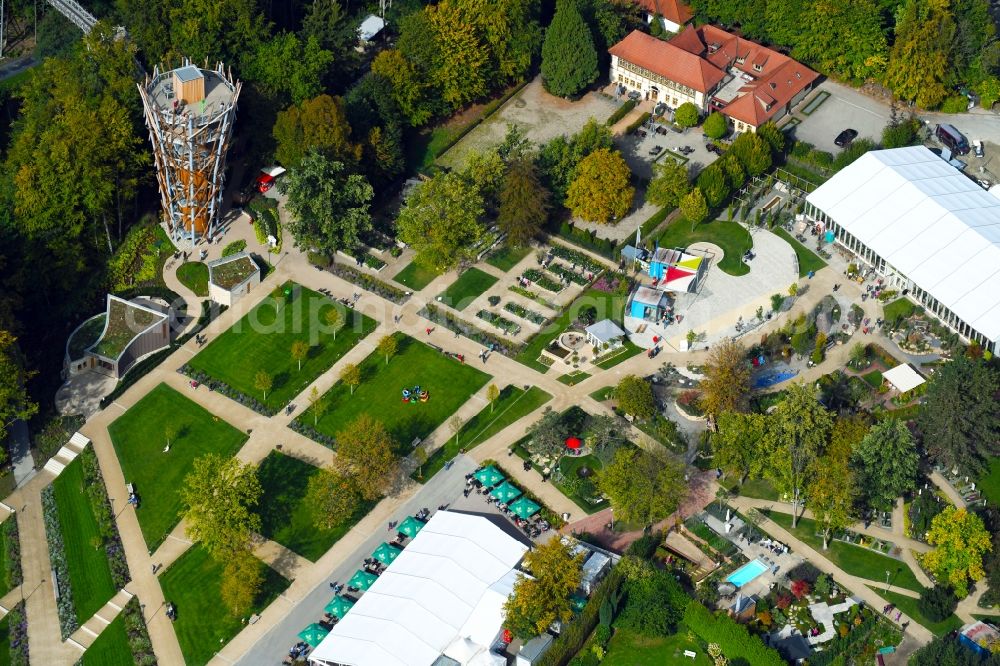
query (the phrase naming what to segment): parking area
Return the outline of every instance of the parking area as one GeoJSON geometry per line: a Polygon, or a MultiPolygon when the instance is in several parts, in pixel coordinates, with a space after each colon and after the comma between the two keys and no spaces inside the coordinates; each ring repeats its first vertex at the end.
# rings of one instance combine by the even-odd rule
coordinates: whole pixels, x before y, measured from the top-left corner
{"type": "Polygon", "coordinates": [[[815,92],[796,108],[793,115],[799,122],[788,134],[798,140],[813,144],[817,149],[837,154],[841,149],[833,143],[837,136],[842,130],[850,128],[858,131],[858,139],[867,138],[877,142],[881,139],[882,130],[889,121],[889,107],[854,90],[827,80],[820,84],[815,92]],[[825,100],[809,114],[805,114],[815,96],[825,94],[825,100]]]}

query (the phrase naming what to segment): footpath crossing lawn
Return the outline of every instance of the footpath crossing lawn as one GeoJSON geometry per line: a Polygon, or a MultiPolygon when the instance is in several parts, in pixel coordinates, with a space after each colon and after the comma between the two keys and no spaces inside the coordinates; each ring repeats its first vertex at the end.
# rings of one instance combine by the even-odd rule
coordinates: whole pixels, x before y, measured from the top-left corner
{"type": "Polygon", "coordinates": [[[100,634],[83,655],[83,666],[129,666],[135,663],[128,641],[123,617],[120,613],[100,634]]]}
{"type": "MultiPolygon", "coordinates": [[[[361,382],[351,394],[348,386],[339,381],[324,395],[329,407],[315,426],[318,431],[332,437],[362,413],[371,414],[381,421],[402,451],[408,453],[414,438],[424,438],[449,417],[490,379],[489,375],[440,352],[411,337],[396,333],[398,351],[387,363],[384,356],[375,351],[360,363],[361,382]],[[429,392],[428,402],[412,401],[403,403],[402,390],[417,387],[429,392]]],[[[300,418],[311,426],[314,417],[311,408],[300,418]]]]}
{"type": "Polygon", "coordinates": [[[937,636],[942,636],[962,626],[963,622],[957,615],[953,614],[943,620],[936,622],[929,620],[918,609],[918,599],[909,597],[895,592],[886,592],[884,585],[868,585],[872,590],[887,601],[894,604],[897,608],[914,621],[922,625],[937,636]]]}
{"type": "Polygon", "coordinates": [[[258,507],[261,518],[263,536],[277,542],[308,560],[315,562],[361,518],[374,506],[375,502],[363,502],[353,518],[331,529],[317,529],[314,524],[314,510],[304,501],[310,478],[321,471],[316,466],[273,450],[261,463],[257,471],[257,475],[263,489],[263,495],[258,507]]]}
{"type": "MultiPolygon", "coordinates": [[[[247,439],[246,435],[165,384],[160,384],[109,426],[109,431],[127,483],[133,483],[142,503],[136,512],[147,546],[153,551],[180,519],[181,502],[179,494],[184,478],[192,466],[194,458],[213,452],[226,457],[233,456],[247,439]],[[176,431],[168,453],[163,453],[168,426],[176,431]]],[[[125,489],[112,489],[112,496],[125,497],[125,489]]]]}
{"type": "Polygon", "coordinates": [[[67,466],[53,482],[53,489],[63,541],[74,607],[78,621],[83,624],[117,593],[104,547],[94,548],[92,541],[99,538],[97,521],[85,492],[82,461],[78,458],[67,466]]]}
{"type": "MultiPolygon", "coordinates": [[[[177,618],[173,625],[187,666],[199,666],[207,663],[220,648],[244,628],[243,618],[233,616],[222,601],[221,588],[224,566],[210,557],[205,549],[197,545],[189,549],[160,576],[160,583],[166,600],[174,604],[177,611],[177,618]]],[[[258,563],[264,573],[264,581],[251,611],[258,614],[289,585],[289,581],[263,563],[258,563]]]]}
{"type": "Polygon", "coordinates": [[[770,519],[793,534],[850,575],[870,580],[877,584],[880,580],[884,582],[887,570],[891,573],[890,581],[892,585],[919,592],[925,589],[905,562],[860,546],[838,541],[831,541],[827,550],[822,550],[822,538],[816,535],[816,523],[811,519],[801,517],[796,528],[791,529],[791,515],[771,510],[767,515],[770,519]]]}
{"type": "Polygon", "coordinates": [[[532,386],[526,391],[520,387],[508,385],[500,393],[492,408],[488,405],[466,423],[456,436],[450,437],[444,445],[434,451],[423,466],[422,476],[418,477],[415,470],[412,477],[420,481],[428,480],[462,449],[469,451],[516,421],[537,409],[551,399],[551,395],[538,387],[532,386]]]}
{"type": "Polygon", "coordinates": [[[190,369],[203,372],[276,410],[285,405],[377,327],[375,321],[319,293],[290,282],[292,293],[289,299],[265,299],[188,362],[190,369]],[[271,376],[273,383],[265,401],[261,391],[255,387],[255,377],[261,369],[271,376]],[[334,307],[339,311],[342,326],[336,334],[327,333],[326,313],[334,307]],[[309,351],[299,370],[298,362],[291,357],[291,346],[298,341],[306,341],[309,351]]]}
{"type": "Polygon", "coordinates": [[[463,310],[477,297],[486,291],[498,281],[495,277],[476,268],[469,268],[441,294],[441,302],[459,311],[463,310]]]}
{"type": "Polygon", "coordinates": [[[397,282],[405,286],[414,291],[419,291],[426,287],[432,281],[441,275],[430,269],[420,266],[415,260],[401,270],[393,279],[397,282]]]}

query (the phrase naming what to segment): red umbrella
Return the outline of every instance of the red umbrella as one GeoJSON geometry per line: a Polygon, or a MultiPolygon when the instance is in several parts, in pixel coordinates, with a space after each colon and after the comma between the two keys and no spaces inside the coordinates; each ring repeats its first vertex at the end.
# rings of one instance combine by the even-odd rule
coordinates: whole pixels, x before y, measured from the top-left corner
{"type": "Polygon", "coordinates": [[[575,437],[570,437],[565,440],[566,446],[570,449],[575,450],[581,448],[582,442],[579,438],[575,437]]]}

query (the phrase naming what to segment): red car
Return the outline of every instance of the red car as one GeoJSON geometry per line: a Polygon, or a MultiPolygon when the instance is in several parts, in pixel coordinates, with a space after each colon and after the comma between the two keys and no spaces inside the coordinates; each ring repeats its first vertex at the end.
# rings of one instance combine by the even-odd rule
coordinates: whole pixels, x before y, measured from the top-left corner
{"type": "Polygon", "coordinates": [[[265,169],[262,169],[255,182],[257,190],[261,193],[269,191],[274,185],[277,178],[286,172],[284,168],[276,166],[265,169]]]}

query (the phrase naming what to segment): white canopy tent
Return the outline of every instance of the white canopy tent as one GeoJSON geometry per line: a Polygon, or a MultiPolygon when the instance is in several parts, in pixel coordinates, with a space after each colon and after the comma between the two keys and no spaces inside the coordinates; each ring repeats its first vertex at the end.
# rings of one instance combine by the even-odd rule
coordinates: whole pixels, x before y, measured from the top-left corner
{"type": "Polygon", "coordinates": [[[443,654],[462,664],[489,664],[487,653],[503,622],[503,606],[519,574],[515,568],[529,548],[484,517],[447,511],[438,511],[311,654],[309,658],[312,664],[403,666],[430,665],[443,654]]]}
{"type": "Polygon", "coordinates": [[[902,364],[891,369],[883,373],[883,379],[887,381],[895,388],[902,393],[912,390],[925,383],[925,379],[908,364],[902,364]]]}
{"type": "Polygon", "coordinates": [[[1000,338],[1000,196],[983,189],[923,145],[889,150],[870,151],[807,196],[807,201],[885,261],[890,266],[936,300],[969,326],[995,344],[1000,338]]]}

